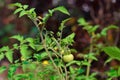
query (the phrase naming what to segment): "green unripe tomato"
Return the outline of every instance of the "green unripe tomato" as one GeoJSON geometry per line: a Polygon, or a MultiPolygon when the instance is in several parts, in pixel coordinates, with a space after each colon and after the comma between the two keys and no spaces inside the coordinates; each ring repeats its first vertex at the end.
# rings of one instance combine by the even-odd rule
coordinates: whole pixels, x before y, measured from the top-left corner
{"type": "Polygon", "coordinates": [[[74,60],[74,58],[73,54],[68,54],[63,56],[63,61],[67,63],[73,60],[74,60]]]}

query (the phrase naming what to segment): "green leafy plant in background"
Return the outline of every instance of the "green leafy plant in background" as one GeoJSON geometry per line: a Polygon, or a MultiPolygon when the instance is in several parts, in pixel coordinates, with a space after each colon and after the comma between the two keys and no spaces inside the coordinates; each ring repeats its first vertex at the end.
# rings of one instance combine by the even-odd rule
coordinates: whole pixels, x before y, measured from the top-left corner
{"type": "MultiPolygon", "coordinates": [[[[103,50],[108,56],[109,54],[109,58],[106,60],[106,64],[107,63],[113,60],[117,60],[120,61],[120,49],[118,47],[114,46],[107,46],[109,47],[104,47],[103,50]]],[[[106,72],[109,77],[108,80],[112,80],[113,78],[120,77],[120,67],[119,65],[117,69],[112,68],[112,69],[106,72]]]]}
{"type": "MultiPolygon", "coordinates": [[[[39,38],[35,38],[29,37],[26,38],[20,35],[15,35],[9,38],[13,39],[17,39],[18,43],[14,43],[11,48],[8,46],[3,46],[0,50],[0,60],[1,60],[5,57],[8,59],[11,64],[8,67],[4,66],[0,67],[0,73],[2,73],[6,70],[8,70],[8,74],[7,78],[10,80],[58,80],[56,79],[63,80],[97,80],[96,78],[97,72],[93,73],[90,73],[91,68],[90,68],[92,64],[91,64],[93,60],[97,61],[96,55],[97,56],[99,56],[99,54],[102,50],[106,52],[109,56],[113,56],[111,57],[119,60],[118,54],[119,56],[119,49],[115,48],[117,55],[118,56],[114,56],[113,53],[109,53],[108,47],[103,47],[105,46],[101,43],[97,43],[97,40],[102,37],[104,37],[107,35],[107,31],[110,29],[117,28],[116,26],[112,25],[105,28],[99,33],[96,33],[96,31],[99,27],[99,25],[92,26],[86,22],[84,18],[82,18],[78,19],[78,24],[82,26],[89,33],[90,39],[90,44],[88,52],[85,54],[78,55],[84,59],[82,60],[74,60],[74,58],[73,53],[77,52],[76,50],[69,47],[73,44],[74,40],[75,33],[72,33],[64,38],[62,36],[63,30],[66,26],[65,25],[66,22],[70,20],[70,18],[63,20],[60,25],[57,33],[57,37],[58,38],[54,37],[54,33],[51,31],[46,30],[45,26],[48,19],[52,16],[54,12],[58,11],[64,14],[69,15],[70,15],[66,8],[62,6],[57,7],[50,10],[48,10],[48,12],[44,17],[38,16],[37,16],[35,12],[35,8],[28,9],[29,5],[23,5],[20,3],[16,3],[11,5],[16,7],[18,8],[14,11],[14,15],[15,14],[19,13],[19,17],[26,16],[32,20],[39,32],[39,38]],[[12,58],[16,50],[21,56],[19,59],[15,60],[12,58]],[[17,69],[21,69],[22,73],[16,73],[17,69]]],[[[111,71],[106,72],[110,79],[114,78],[111,76],[112,72],[111,71]]],[[[117,74],[120,74],[120,70],[119,68],[117,74]]],[[[114,49],[112,49],[113,51],[114,53],[114,49]]]]}
{"type": "MultiPolygon", "coordinates": [[[[111,58],[106,61],[105,63],[105,65],[107,61],[108,62],[114,58],[115,59],[119,60],[120,58],[119,56],[120,52],[118,48],[116,47],[106,47],[105,48],[106,44],[103,45],[102,43],[97,43],[97,39],[98,40],[102,37],[106,37],[107,35],[107,31],[111,29],[117,29],[118,27],[114,25],[111,25],[102,29],[101,32],[97,33],[96,32],[96,31],[99,27],[99,25],[92,26],[88,23],[86,22],[84,18],[80,18],[79,20],[78,18],[78,23],[81,27],[82,25],[84,30],[85,29],[89,34],[90,38],[90,44],[89,51],[86,58],[89,64],[91,64],[93,60],[97,60],[98,59],[94,56],[99,56],[100,52],[103,51],[108,54],[111,58]],[[90,55],[92,56],[89,56],[90,55]]],[[[87,71],[86,76],[88,77],[90,74],[90,66],[92,65],[87,65],[87,71]]],[[[111,76],[109,80],[114,78],[112,77],[111,76]]],[[[111,74],[109,73],[112,73],[108,71],[107,73],[111,74]]]]}

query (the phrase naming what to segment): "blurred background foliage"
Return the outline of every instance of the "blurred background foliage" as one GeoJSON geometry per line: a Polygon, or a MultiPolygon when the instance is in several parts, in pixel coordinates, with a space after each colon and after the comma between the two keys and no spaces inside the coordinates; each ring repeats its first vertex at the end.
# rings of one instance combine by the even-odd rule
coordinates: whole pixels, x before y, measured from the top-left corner
{"type": "MultiPolygon", "coordinates": [[[[21,34],[25,36],[30,36],[35,37],[37,34],[37,30],[33,23],[25,17],[20,18],[19,19],[17,15],[13,15],[13,11],[16,9],[10,7],[9,4],[17,2],[21,2],[20,3],[29,5],[29,9],[33,7],[37,9],[35,10],[38,16],[43,16],[46,14],[47,10],[53,8],[57,6],[65,6],[69,11],[71,15],[69,16],[67,16],[57,12],[57,15],[55,12],[54,16],[49,19],[46,26],[48,30],[51,30],[55,32],[57,31],[61,21],[66,18],[71,17],[72,17],[70,21],[67,22],[66,26],[67,26],[63,34],[64,37],[68,35],[72,32],[74,32],[76,33],[75,40],[73,47],[79,51],[83,51],[89,44],[89,37],[87,32],[80,27],[79,26],[77,22],[77,21],[80,17],[84,17],[91,25],[96,25],[96,24],[100,26],[98,32],[102,30],[103,28],[112,24],[113,24],[119,27],[120,25],[120,0],[0,0],[0,47],[4,45],[10,45],[15,42],[13,41],[15,40],[10,40],[9,37],[15,34],[21,34]]],[[[106,40],[101,39],[100,41],[104,43],[105,42],[106,42],[111,45],[115,45],[120,47],[120,30],[109,30],[108,33],[106,40]]]]}

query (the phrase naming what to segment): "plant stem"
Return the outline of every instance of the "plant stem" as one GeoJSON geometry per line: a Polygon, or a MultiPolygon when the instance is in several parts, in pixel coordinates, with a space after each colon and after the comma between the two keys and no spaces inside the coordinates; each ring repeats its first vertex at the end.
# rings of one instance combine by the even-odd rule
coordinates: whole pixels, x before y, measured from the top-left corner
{"type": "MultiPolygon", "coordinates": [[[[93,50],[93,38],[91,38],[90,41],[90,46],[89,55],[93,50]]],[[[91,65],[87,65],[86,77],[88,78],[90,73],[90,69],[91,65]]],[[[88,63],[91,64],[92,60],[90,59],[88,59],[88,63]]]]}
{"type": "Polygon", "coordinates": [[[68,80],[67,70],[66,66],[64,66],[65,74],[65,80],[68,80]]]}
{"type": "MultiPolygon", "coordinates": [[[[49,57],[52,62],[53,66],[55,67],[58,72],[59,76],[61,76],[61,74],[59,69],[55,63],[51,55],[48,50],[47,46],[46,45],[46,41],[43,37],[42,33],[44,26],[40,29],[42,30],[40,30],[38,25],[36,21],[32,20],[38,29],[40,34],[40,36],[43,46],[45,50],[48,54],[49,57]]],[[[61,80],[64,80],[62,77],[61,78],[61,80]]]]}

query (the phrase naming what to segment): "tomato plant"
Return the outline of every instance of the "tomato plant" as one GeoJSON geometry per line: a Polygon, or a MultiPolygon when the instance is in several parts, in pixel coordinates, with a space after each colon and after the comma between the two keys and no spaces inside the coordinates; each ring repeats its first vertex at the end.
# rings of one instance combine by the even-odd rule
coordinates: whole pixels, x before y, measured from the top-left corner
{"type": "MultiPolygon", "coordinates": [[[[106,63],[111,61],[113,59],[120,60],[120,52],[119,48],[115,47],[107,47],[101,43],[96,42],[102,37],[106,37],[108,29],[117,29],[118,27],[114,25],[111,25],[105,28],[98,33],[96,33],[96,32],[99,27],[99,25],[95,25],[93,26],[86,22],[84,18],[79,18],[78,21],[78,25],[83,26],[82,29],[85,29],[88,33],[90,37],[90,43],[89,47],[86,51],[85,53],[81,54],[81,52],[78,56],[83,59],[81,60],[76,60],[74,57],[73,53],[79,53],[74,49],[70,46],[72,46],[74,42],[75,33],[73,32],[67,36],[63,38],[63,30],[64,30],[66,26],[65,27],[66,22],[70,20],[72,18],[68,18],[62,21],[57,32],[57,37],[54,36],[54,32],[52,31],[47,30],[45,26],[48,20],[53,14],[54,12],[58,11],[66,15],[70,15],[70,14],[66,8],[62,6],[57,7],[49,10],[48,11],[44,17],[38,16],[37,15],[34,8],[29,9],[28,7],[30,6],[26,5],[23,5],[21,3],[17,3],[10,5],[16,7],[18,8],[14,11],[14,15],[15,14],[19,13],[19,17],[27,16],[34,23],[37,28],[39,32],[39,40],[35,36],[34,38],[30,37],[25,37],[21,35],[15,35],[9,38],[19,41],[18,42],[18,43],[13,44],[12,48],[8,46],[4,46],[0,48],[0,60],[4,59],[6,57],[11,64],[7,67],[8,66],[4,66],[0,67],[0,73],[2,73],[6,70],[8,70],[8,77],[7,75],[8,80],[97,80],[96,77],[99,73],[95,72],[96,73],[92,73],[91,68],[93,60],[94,61],[98,61],[97,56],[99,56],[102,51],[103,51],[111,57],[106,62],[106,63]],[[20,58],[14,61],[13,56],[15,52],[13,51],[19,51],[21,56],[20,58]],[[22,73],[16,74],[16,70],[18,69],[21,68],[22,73]],[[113,54],[116,53],[115,55],[113,54]]],[[[108,80],[114,79],[112,78],[115,77],[119,77],[120,75],[120,67],[116,70],[111,70],[105,73],[107,73],[108,80]]]]}

